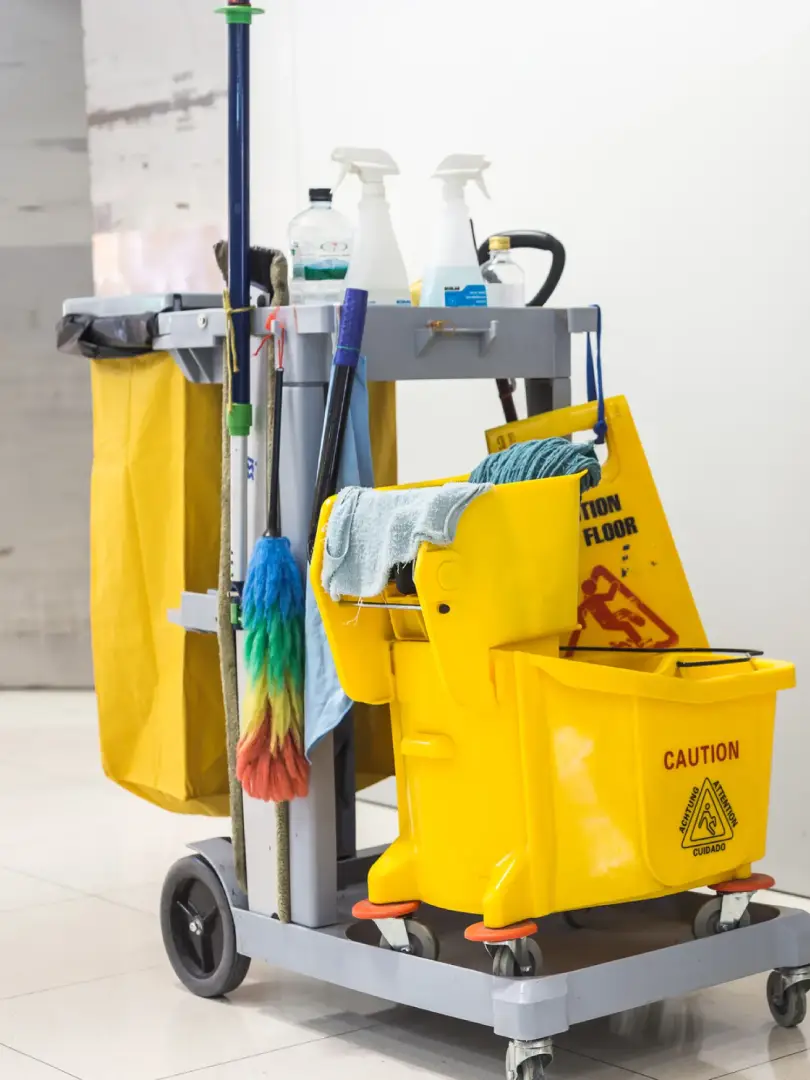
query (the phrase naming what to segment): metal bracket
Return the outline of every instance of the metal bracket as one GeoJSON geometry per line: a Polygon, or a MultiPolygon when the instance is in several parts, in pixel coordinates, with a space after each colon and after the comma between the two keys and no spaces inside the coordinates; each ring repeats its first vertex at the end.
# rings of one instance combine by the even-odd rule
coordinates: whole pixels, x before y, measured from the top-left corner
{"type": "Polygon", "coordinates": [[[553,1046],[550,1038],[537,1039],[539,1040],[523,1041],[512,1040],[508,1045],[506,1056],[506,1072],[507,1080],[518,1080],[520,1067],[529,1059],[540,1058],[544,1068],[550,1065],[553,1060],[553,1046]]]}
{"type": "Polygon", "coordinates": [[[218,622],[218,598],[216,590],[209,590],[206,594],[187,592],[182,592],[181,597],[181,605],[179,609],[169,609],[167,614],[169,621],[183,627],[188,631],[206,633],[216,633],[218,622]]]}
{"type": "Polygon", "coordinates": [[[392,950],[399,952],[411,952],[411,946],[407,928],[407,920],[402,918],[374,919],[375,924],[392,950]]]}
{"type": "Polygon", "coordinates": [[[746,912],[753,897],[754,893],[738,893],[727,893],[723,895],[719,918],[718,929],[723,932],[737,928],[746,912]]]}
{"type": "Polygon", "coordinates": [[[498,320],[491,320],[487,327],[459,327],[448,320],[437,320],[428,323],[425,329],[415,330],[416,356],[423,356],[436,342],[441,337],[470,336],[479,338],[479,354],[484,355],[488,352],[496,338],[498,329],[498,320]]]}
{"type": "Polygon", "coordinates": [[[781,980],[781,991],[784,995],[791,987],[799,985],[805,985],[810,987],[810,965],[794,968],[778,969],[775,973],[781,980]]]}

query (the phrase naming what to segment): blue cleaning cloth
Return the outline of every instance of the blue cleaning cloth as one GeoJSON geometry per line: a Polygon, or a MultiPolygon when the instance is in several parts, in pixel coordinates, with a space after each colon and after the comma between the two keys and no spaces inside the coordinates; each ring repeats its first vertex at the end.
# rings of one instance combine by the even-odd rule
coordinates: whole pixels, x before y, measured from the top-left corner
{"type": "MultiPolygon", "coordinates": [[[[307,573],[305,631],[306,656],[305,677],[305,719],[304,724],[305,750],[308,757],[323,737],[336,728],[352,706],[352,700],[342,691],[315,597],[307,573]]],[[[373,487],[374,482],[368,408],[368,393],[365,358],[361,357],[358,363],[352,389],[349,418],[343,444],[338,474],[338,490],[350,486],[373,487]]]]}
{"type": "Polygon", "coordinates": [[[473,484],[465,482],[450,482],[443,485],[390,491],[370,490],[359,487],[344,488],[337,499],[329,519],[321,584],[336,602],[343,596],[366,598],[378,596],[387,585],[392,568],[414,561],[421,543],[425,542],[438,546],[447,546],[453,542],[460,517],[471,501],[492,488],[492,484],[473,484]]]}

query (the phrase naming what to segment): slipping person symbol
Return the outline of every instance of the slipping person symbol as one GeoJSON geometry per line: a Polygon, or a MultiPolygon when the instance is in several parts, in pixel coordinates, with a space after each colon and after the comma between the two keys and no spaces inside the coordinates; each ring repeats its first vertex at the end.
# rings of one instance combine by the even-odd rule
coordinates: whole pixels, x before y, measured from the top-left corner
{"type": "Polygon", "coordinates": [[[603,630],[622,632],[635,647],[642,646],[642,638],[635,626],[644,625],[644,619],[625,608],[618,612],[612,611],[609,605],[615,598],[619,588],[619,581],[613,581],[605,592],[597,592],[597,583],[590,579],[582,583],[582,591],[585,597],[578,609],[578,620],[584,626],[587,615],[591,615],[603,630]]]}
{"type": "Polygon", "coordinates": [[[712,838],[717,835],[717,828],[718,822],[716,817],[713,812],[713,807],[708,800],[704,806],[702,815],[698,823],[698,830],[706,830],[712,838]]]}

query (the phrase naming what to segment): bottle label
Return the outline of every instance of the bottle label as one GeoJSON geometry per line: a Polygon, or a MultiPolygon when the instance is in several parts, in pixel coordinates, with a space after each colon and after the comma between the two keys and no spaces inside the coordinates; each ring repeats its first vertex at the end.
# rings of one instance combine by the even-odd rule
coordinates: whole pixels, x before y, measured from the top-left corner
{"type": "Polygon", "coordinates": [[[473,284],[462,287],[454,286],[446,286],[444,290],[444,307],[487,307],[487,298],[486,285],[482,284],[473,284]]]}
{"type": "Polygon", "coordinates": [[[344,279],[348,271],[348,244],[344,242],[325,242],[317,247],[311,244],[299,244],[293,243],[291,251],[292,257],[292,278],[301,281],[339,281],[344,279]]]}

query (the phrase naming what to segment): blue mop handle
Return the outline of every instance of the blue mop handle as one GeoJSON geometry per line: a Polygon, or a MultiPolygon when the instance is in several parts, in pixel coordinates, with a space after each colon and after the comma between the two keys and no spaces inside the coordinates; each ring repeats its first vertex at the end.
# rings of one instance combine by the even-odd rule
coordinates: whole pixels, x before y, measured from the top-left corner
{"type": "Polygon", "coordinates": [[[237,404],[250,404],[250,312],[237,310],[250,306],[249,247],[250,204],[249,199],[249,88],[250,71],[249,40],[250,24],[231,23],[228,29],[229,47],[229,288],[232,307],[236,310],[233,317],[236,362],[232,382],[232,401],[237,404]]]}
{"type": "Polygon", "coordinates": [[[356,368],[360,355],[367,311],[368,291],[354,288],[347,288],[341,310],[337,344],[333,362],[335,366],[347,366],[356,368]]]}
{"type": "Polygon", "coordinates": [[[338,470],[349,413],[353,381],[361,350],[369,294],[363,290],[347,288],[342,308],[336,349],[334,356],[310,521],[308,553],[311,558],[316,537],[321,507],[326,500],[336,493],[338,470]]]}
{"type": "Polygon", "coordinates": [[[231,388],[232,409],[229,424],[232,435],[246,436],[250,429],[250,337],[251,333],[249,260],[250,238],[250,200],[249,196],[250,146],[250,29],[253,16],[262,13],[262,9],[254,8],[248,0],[229,0],[228,7],[216,9],[225,15],[228,26],[229,54],[228,77],[228,281],[234,333],[235,359],[231,388]]]}

